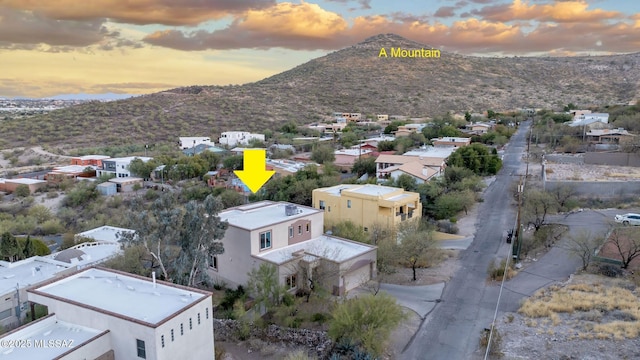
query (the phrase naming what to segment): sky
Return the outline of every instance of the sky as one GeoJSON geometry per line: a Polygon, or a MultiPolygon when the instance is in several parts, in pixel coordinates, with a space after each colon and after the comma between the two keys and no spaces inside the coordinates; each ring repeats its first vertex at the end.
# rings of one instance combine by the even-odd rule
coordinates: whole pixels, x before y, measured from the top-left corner
{"type": "Polygon", "coordinates": [[[309,1],[235,0],[0,0],[0,97],[45,97],[63,94],[93,94],[106,93],[145,94],[182,86],[243,84],[260,80],[381,33],[394,33],[444,51],[477,56],[562,56],[616,54],[640,51],[640,0],[337,0],[309,1]]]}

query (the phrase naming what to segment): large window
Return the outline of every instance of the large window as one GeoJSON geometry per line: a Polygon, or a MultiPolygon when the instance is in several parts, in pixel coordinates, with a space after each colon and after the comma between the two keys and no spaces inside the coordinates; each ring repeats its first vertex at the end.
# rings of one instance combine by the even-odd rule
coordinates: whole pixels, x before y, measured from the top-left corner
{"type": "Polygon", "coordinates": [[[146,349],[144,340],[136,339],[137,352],[137,356],[140,358],[146,359],[146,349]]]}
{"type": "Polygon", "coordinates": [[[260,250],[268,249],[271,248],[271,231],[265,231],[267,232],[260,233],[260,250]]]}
{"type": "Polygon", "coordinates": [[[350,208],[351,208],[351,200],[347,200],[347,207],[350,208]]]}
{"type": "Polygon", "coordinates": [[[302,234],[302,227],[300,224],[298,227],[298,233],[299,235],[302,234]]]}
{"type": "Polygon", "coordinates": [[[325,208],[325,202],[322,200],[320,200],[319,203],[319,209],[324,210],[325,208]]]}
{"type": "Polygon", "coordinates": [[[289,227],[288,229],[289,233],[289,238],[292,238],[294,234],[293,227],[289,227]]]}

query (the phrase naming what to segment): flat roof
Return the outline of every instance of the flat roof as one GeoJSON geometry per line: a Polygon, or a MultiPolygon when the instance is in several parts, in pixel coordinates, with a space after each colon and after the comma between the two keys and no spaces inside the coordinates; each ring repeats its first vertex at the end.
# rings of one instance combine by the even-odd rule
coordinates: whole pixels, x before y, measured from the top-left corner
{"type": "Polygon", "coordinates": [[[49,360],[61,355],[77,347],[87,341],[105,332],[103,331],[58,320],[56,316],[52,315],[27,325],[1,337],[2,341],[16,340],[29,341],[32,346],[26,347],[4,347],[0,348],[0,359],[7,360],[49,360]],[[39,345],[43,343],[48,345],[50,341],[60,341],[59,345],[45,346],[39,345]]]}
{"type": "Polygon", "coordinates": [[[47,181],[43,180],[28,178],[13,178],[11,179],[5,179],[5,182],[10,182],[14,183],[30,185],[32,184],[36,184],[47,183],[45,182],[47,181]]]}
{"type": "Polygon", "coordinates": [[[51,171],[53,172],[74,173],[80,173],[84,172],[86,168],[91,168],[92,170],[96,170],[96,166],[86,165],[65,165],[67,166],[62,166],[56,167],[51,171]]]}
{"type": "Polygon", "coordinates": [[[46,257],[62,262],[67,263],[73,266],[79,266],[84,267],[103,262],[117,255],[121,252],[119,244],[99,243],[94,243],[90,242],[77,245],[71,248],[67,249],[48,255],[46,257]]]}
{"type": "Polygon", "coordinates": [[[404,153],[403,156],[412,156],[436,158],[446,158],[450,156],[457,148],[452,146],[450,147],[434,147],[430,146],[430,147],[412,150],[404,153]]]}
{"type": "Polygon", "coordinates": [[[74,236],[89,238],[98,241],[112,242],[117,243],[119,239],[118,233],[130,233],[135,232],[135,230],[129,229],[110,226],[103,226],[86,231],[77,234],[74,236]]]}
{"type": "Polygon", "coordinates": [[[221,211],[219,214],[220,220],[227,221],[231,225],[241,228],[251,230],[262,228],[288,220],[296,219],[320,212],[322,211],[316,209],[289,203],[285,202],[280,202],[263,201],[236,207],[221,211]],[[297,214],[287,216],[285,212],[286,205],[295,205],[297,210],[297,214]]]}
{"type": "Polygon", "coordinates": [[[109,159],[110,157],[111,156],[101,155],[83,155],[85,156],[72,157],[73,159],[88,160],[100,160],[109,159]]]}
{"type": "Polygon", "coordinates": [[[112,178],[107,181],[115,183],[117,184],[120,183],[120,184],[124,183],[133,182],[138,182],[138,181],[142,182],[143,180],[142,178],[134,177],[125,177],[121,178],[112,178]]]}
{"type": "Polygon", "coordinates": [[[11,263],[0,261],[0,294],[15,293],[16,287],[23,288],[54,278],[56,274],[69,268],[70,265],[50,259],[38,256],[35,256],[30,258],[11,263]]]}
{"type": "Polygon", "coordinates": [[[286,262],[294,258],[293,253],[304,250],[304,254],[318,257],[338,262],[344,261],[354,257],[369,252],[376,247],[369,245],[346,240],[336,237],[323,235],[318,237],[282,248],[260,253],[257,257],[261,258],[268,261],[279,264],[286,262]]]}
{"type": "Polygon", "coordinates": [[[44,285],[28,291],[45,296],[52,296],[64,301],[74,302],[82,306],[97,308],[113,314],[128,317],[151,324],[157,324],[177,312],[202,299],[207,296],[197,289],[191,291],[175,286],[171,286],[158,282],[155,286],[151,280],[97,268],[91,268],[61,279],[52,283],[44,285]]]}
{"type": "Polygon", "coordinates": [[[348,191],[352,193],[356,193],[360,194],[378,196],[378,195],[382,196],[401,190],[401,188],[392,187],[379,185],[367,184],[362,185],[354,184],[343,184],[331,187],[325,188],[320,188],[316,189],[316,190],[332,194],[333,195],[340,195],[342,191],[348,191]]]}
{"type": "Polygon", "coordinates": [[[364,149],[343,149],[341,150],[336,150],[333,154],[337,155],[358,156],[363,154],[367,154],[371,152],[372,152],[372,150],[364,149]]]}
{"type": "Polygon", "coordinates": [[[139,159],[145,162],[153,159],[152,157],[134,156],[130,156],[128,157],[110,158],[106,160],[118,162],[129,162],[135,159],[139,159]]]}

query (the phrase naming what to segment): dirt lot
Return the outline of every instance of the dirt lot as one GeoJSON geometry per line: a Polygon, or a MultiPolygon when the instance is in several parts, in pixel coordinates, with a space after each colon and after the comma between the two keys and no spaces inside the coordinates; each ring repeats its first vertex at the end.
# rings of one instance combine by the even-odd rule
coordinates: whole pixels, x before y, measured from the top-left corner
{"type": "Polygon", "coordinates": [[[499,321],[497,326],[502,338],[501,350],[504,358],[513,359],[640,359],[640,340],[637,335],[640,331],[639,296],[634,284],[628,280],[607,278],[599,275],[584,274],[571,277],[565,284],[553,286],[542,290],[528,300],[518,314],[507,314],[499,321]]]}
{"type": "Polygon", "coordinates": [[[632,167],[597,165],[558,164],[556,163],[546,163],[546,176],[548,180],[571,180],[594,181],[617,181],[640,180],[640,168],[632,167]]]}

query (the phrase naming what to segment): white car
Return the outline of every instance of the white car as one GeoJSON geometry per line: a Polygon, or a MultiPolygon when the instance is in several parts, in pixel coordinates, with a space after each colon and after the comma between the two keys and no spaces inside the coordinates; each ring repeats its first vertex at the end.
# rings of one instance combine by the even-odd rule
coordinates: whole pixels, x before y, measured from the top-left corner
{"type": "Polygon", "coordinates": [[[640,214],[630,213],[626,213],[628,214],[620,215],[616,215],[615,218],[615,222],[617,223],[621,223],[624,225],[640,225],[640,214]]]}

